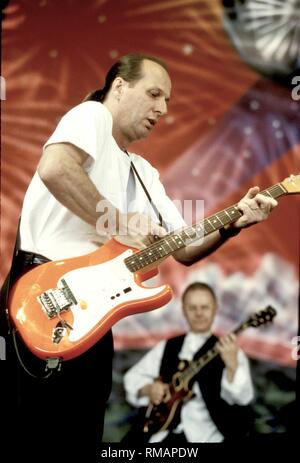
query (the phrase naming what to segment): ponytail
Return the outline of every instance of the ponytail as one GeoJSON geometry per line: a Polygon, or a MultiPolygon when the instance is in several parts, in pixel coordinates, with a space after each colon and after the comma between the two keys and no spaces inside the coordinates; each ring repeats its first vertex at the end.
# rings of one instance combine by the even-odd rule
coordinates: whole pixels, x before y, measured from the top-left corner
{"type": "Polygon", "coordinates": [[[97,89],[87,94],[82,101],[82,102],[91,101],[95,101],[102,102],[104,98],[105,95],[103,89],[97,89]]]}

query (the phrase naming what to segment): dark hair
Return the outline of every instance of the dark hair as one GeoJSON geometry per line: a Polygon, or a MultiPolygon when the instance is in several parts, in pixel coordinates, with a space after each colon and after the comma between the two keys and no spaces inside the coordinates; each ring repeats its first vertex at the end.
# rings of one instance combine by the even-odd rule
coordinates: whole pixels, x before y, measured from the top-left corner
{"type": "Polygon", "coordinates": [[[103,102],[106,96],[110,89],[113,82],[116,77],[121,77],[129,83],[133,84],[142,78],[141,65],[144,60],[149,60],[154,62],[160,65],[168,72],[167,65],[160,59],[156,57],[149,55],[141,53],[130,53],[122,57],[111,67],[106,76],[105,80],[105,84],[102,89],[98,89],[89,93],[82,101],[96,101],[103,102]]]}
{"type": "Polygon", "coordinates": [[[212,287],[207,284],[203,282],[195,282],[191,284],[184,290],[182,297],[182,301],[184,304],[184,300],[188,292],[196,290],[205,290],[209,292],[212,296],[215,302],[217,302],[216,296],[214,291],[212,287]]]}

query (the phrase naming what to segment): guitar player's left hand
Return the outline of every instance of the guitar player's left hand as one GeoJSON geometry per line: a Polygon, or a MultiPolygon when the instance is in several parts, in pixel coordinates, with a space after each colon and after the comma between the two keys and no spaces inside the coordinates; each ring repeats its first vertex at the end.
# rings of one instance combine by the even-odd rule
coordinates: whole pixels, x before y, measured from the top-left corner
{"type": "Polygon", "coordinates": [[[246,195],[240,200],[238,204],[238,209],[244,214],[232,225],[236,228],[243,228],[262,221],[268,218],[271,211],[277,206],[278,202],[273,198],[263,195],[259,193],[259,187],[256,186],[249,189],[246,195]]]}
{"type": "Polygon", "coordinates": [[[238,362],[237,357],[238,351],[238,347],[236,341],[236,336],[232,333],[219,339],[216,346],[225,365],[226,369],[227,378],[229,382],[232,382],[237,368],[238,362]]]}

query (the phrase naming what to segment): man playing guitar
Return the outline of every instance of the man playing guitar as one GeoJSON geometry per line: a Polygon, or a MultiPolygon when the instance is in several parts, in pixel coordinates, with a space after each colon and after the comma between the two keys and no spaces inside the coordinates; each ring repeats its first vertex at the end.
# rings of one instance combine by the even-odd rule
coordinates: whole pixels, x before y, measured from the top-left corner
{"type": "MultiPolygon", "coordinates": [[[[183,442],[222,442],[224,438],[233,439],[244,436],[250,431],[252,423],[252,413],[249,405],[254,396],[248,360],[236,343],[236,336],[232,334],[223,337],[218,340],[211,332],[217,309],[216,295],[211,287],[205,283],[195,282],[186,288],[182,297],[183,314],[189,326],[189,331],[184,335],[160,342],[124,375],[124,385],[129,403],[136,406],[146,406],[150,403],[155,406],[170,401],[171,407],[161,407],[161,412],[165,410],[166,416],[161,421],[164,425],[156,428],[147,415],[148,410],[152,411],[149,405],[143,421],[140,425],[139,434],[151,443],[162,441],[167,444],[179,444],[183,442]],[[203,357],[215,345],[220,355],[211,358],[198,372],[194,371],[187,385],[191,393],[184,396],[182,403],[171,400],[170,384],[178,369],[187,371],[185,363],[203,357]]],[[[136,429],[129,432],[123,440],[128,442],[137,435],[136,429]]],[[[156,420],[154,411],[152,420],[156,420]]],[[[178,380],[178,391],[181,386],[178,380]]]]}

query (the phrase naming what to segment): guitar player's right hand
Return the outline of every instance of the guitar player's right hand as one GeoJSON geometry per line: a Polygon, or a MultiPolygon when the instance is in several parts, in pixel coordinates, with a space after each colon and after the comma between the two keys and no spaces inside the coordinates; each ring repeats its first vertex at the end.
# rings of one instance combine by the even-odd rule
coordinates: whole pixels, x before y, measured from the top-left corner
{"type": "Polygon", "coordinates": [[[150,385],[149,386],[149,390],[148,394],[151,402],[155,405],[159,405],[163,400],[165,396],[169,394],[169,385],[160,381],[156,381],[150,385]]]}
{"type": "Polygon", "coordinates": [[[125,214],[119,213],[119,218],[117,226],[117,233],[114,237],[117,241],[130,247],[134,247],[138,249],[144,249],[156,241],[158,237],[162,237],[167,234],[166,230],[162,227],[154,222],[150,217],[143,214],[135,213],[131,213],[125,214]]]}

